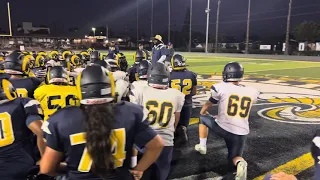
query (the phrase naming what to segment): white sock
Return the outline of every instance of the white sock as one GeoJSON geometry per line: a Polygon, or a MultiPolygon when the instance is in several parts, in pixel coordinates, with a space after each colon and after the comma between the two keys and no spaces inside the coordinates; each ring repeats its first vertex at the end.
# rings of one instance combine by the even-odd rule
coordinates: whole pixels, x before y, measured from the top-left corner
{"type": "Polygon", "coordinates": [[[200,138],[200,145],[201,145],[206,147],[207,138],[200,138]]]}
{"type": "Polygon", "coordinates": [[[133,156],[132,158],[131,156],[131,168],[134,168],[137,164],[137,156],[133,156]]]}

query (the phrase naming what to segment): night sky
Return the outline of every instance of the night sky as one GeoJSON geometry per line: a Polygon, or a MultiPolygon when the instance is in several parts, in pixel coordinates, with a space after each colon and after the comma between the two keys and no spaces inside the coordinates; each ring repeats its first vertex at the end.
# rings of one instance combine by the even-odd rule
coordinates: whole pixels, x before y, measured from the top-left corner
{"type": "MultiPolygon", "coordinates": [[[[136,31],[136,0],[56,0],[52,1],[48,0],[10,0],[11,4],[11,12],[13,27],[22,22],[33,22],[34,26],[41,25],[46,25],[55,30],[60,35],[69,35],[68,29],[72,27],[78,27],[79,31],[76,35],[83,35],[90,31],[91,27],[105,26],[107,25],[118,34],[124,34],[126,26],[128,34],[135,35],[136,31]],[[53,4],[48,3],[53,1],[53,4]]],[[[289,0],[252,0],[252,20],[251,33],[269,36],[281,35],[285,32],[286,24],[286,17],[288,10],[288,4],[289,0]]],[[[233,36],[243,36],[246,26],[248,0],[222,0],[221,6],[220,23],[220,32],[226,35],[233,36]]],[[[320,23],[320,0],[293,0],[292,22],[293,26],[306,20],[312,20],[320,23]]],[[[168,27],[168,0],[154,0],[154,33],[158,33],[166,31],[168,27]]],[[[187,10],[190,5],[190,0],[171,0],[171,18],[172,30],[181,30],[187,10]]],[[[207,0],[193,0],[193,30],[205,33],[206,15],[204,11],[207,5],[207,0]]],[[[149,36],[150,34],[151,0],[139,0],[139,22],[141,34],[149,36]]],[[[6,5],[7,0],[0,0],[0,27],[5,30],[8,29],[6,12],[7,14],[6,5]]],[[[211,0],[210,34],[215,32],[217,0],[211,0]]]]}

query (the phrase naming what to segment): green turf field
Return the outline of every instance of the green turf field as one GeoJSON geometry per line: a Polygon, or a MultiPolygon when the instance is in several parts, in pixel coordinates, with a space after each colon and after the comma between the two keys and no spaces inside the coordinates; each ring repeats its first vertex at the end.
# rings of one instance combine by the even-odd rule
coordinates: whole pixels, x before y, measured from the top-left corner
{"type": "MultiPolygon", "coordinates": [[[[218,57],[202,56],[186,56],[187,60],[188,68],[193,71],[200,74],[208,74],[221,73],[225,64],[232,61],[238,61],[244,66],[246,75],[263,75],[279,77],[284,77],[286,76],[294,78],[320,79],[320,62],[312,62],[284,60],[279,60],[257,59],[235,58],[218,57]]],[[[133,62],[133,52],[126,52],[125,54],[130,64],[134,63],[133,62]]]]}

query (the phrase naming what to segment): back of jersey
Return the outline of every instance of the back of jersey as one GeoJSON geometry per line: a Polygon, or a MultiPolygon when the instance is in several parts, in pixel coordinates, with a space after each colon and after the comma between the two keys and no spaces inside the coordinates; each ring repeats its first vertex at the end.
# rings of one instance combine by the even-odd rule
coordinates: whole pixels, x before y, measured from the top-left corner
{"type": "Polygon", "coordinates": [[[218,101],[218,115],[216,121],[219,126],[227,131],[237,135],[247,135],[249,132],[249,125],[248,120],[250,112],[252,106],[257,100],[259,93],[255,88],[247,87],[240,85],[235,85],[232,83],[228,83],[222,82],[224,83],[214,84],[211,88],[211,96],[210,101],[214,103],[218,101]]]}
{"type": "Polygon", "coordinates": [[[170,87],[178,90],[184,94],[185,96],[185,105],[192,106],[192,94],[194,93],[193,90],[194,87],[197,86],[197,78],[196,74],[192,72],[187,70],[182,70],[184,71],[172,71],[170,75],[170,84],[169,82],[170,87]]]}
{"type": "MultiPolygon", "coordinates": [[[[98,177],[91,172],[92,161],[86,147],[86,138],[84,123],[86,116],[83,111],[78,107],[67,107],[57,112],[46,121],[44,131],[46,133],[47,145],[52,148],[60,152],[64,153],[68,170],[68,178],[73,179],[83,179],[87,180],[92,179],[98,179],[98,177]],[[68,121],[61,121],[61,119],[68,119],[68,121]]],[[[127,179],[120,177],[130,176],[129,171],[133,145],[134,144],[141,148],[148,142],[153,139],[156,134],[149,133],[147,125],[142,123],[141,122],[143,118],[142,108],[134,104],[126,102],[121,102],[116,105],[115,118],[115,123],[111,132],[110,140],[112,145],[112,149],[114,160],[114,165],[117,170],[109,173],[110,179],[127,179]]]]}
{"type": "Polygon", "coordinates": [[[77,96],[77,90],[75,86],[61,85],[55,85],[51,84],[49,85],[45,85],[38,87],[34,93],[34,95],[35,99],[39,101],[43,110],[44,110],[44,120],[46,120],[54,113],[58,110],[65,107],[70,105],[73,106],[79,106],[80,104],[79,99],[77,96]]]}
{"type": "Polygon", "coordinates": [[[34,98],[33,93],[34,95],[34,91],[38,88],[41,83],[41,81],[36,78],[31,78],[15,79],[11,78],[9,80],[16,89],[17,93],[19,96],[20,97],[25,97],[34,98]]]}
{"type": "Polygon", "coordinates": [[[175,129],[174,125],[175,121],[175,112],[180,112],[184,104],[184,94],[175,89],[171,88],[165,89],[157,89],[147,86],[140,90],[141,91],[136,91],[134,95],[136,99],[135,98],[135,103],[140,105],[147,109],[149,113],[147,118],[151,127],[162,137],[165,142],[165,146],[173,146],[174,133],[175,129]]]}

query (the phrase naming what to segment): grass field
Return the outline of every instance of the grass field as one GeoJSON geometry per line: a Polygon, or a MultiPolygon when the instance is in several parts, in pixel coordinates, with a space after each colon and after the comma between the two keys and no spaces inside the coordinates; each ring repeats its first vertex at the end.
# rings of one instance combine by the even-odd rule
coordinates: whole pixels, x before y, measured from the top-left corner
{"type": "MultiPolygon", "coordinates": [[[[293,78],[319,79],[320,79],[320,62],[314,62],[283,60],[254,59],[238,58],[215,57],[203,56],[193,56],[186,56],[187,60],[188,68],[193,71],[199,74],[208,74],[221,73],[225,64],[232,61],[238,61],[244,66],[246,75],[264,75],[273,77],[285,77],[287,76],[293,78]]],[[[133,62],[132,52],[124,52],[130,64],[134,63],[133,62]]]]}

